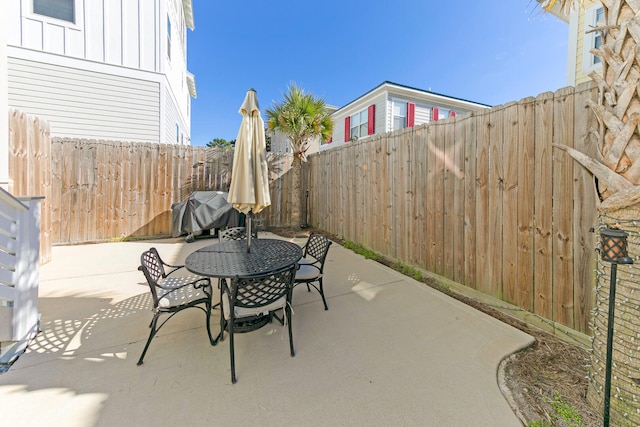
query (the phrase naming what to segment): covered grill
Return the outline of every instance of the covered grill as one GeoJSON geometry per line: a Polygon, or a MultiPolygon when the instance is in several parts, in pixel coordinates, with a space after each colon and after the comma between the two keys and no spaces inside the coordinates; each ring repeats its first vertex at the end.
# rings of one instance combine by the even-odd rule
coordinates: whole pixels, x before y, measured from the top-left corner
{"type": "Polygon", "coordinates": [[[172,233],[173,237],[178,237],[187,233],[186,241],[190,242],[194,241],[196,236],[207,234],[215,234],[210,231],[225,227],[234,227],[244,225],[244,215],[233,209],[232,205],[227,201],[228,193],[219,191],[198,191],[190,193],[188,201],[174,204],[171,206],[172,212],[172,233]]]}

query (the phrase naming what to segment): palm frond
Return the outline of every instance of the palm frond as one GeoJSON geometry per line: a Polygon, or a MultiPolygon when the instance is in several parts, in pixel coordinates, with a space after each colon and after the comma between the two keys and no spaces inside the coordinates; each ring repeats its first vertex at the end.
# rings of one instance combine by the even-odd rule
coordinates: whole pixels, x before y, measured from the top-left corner
{"type": "Polygon", "coordinates": [[[331,134],[332,124],[326,104],[322,98],[316,97],[292,83],[283,97],[283,102],[274,104],[271,108],[266,110],[268,128],[273,131],[277,130],[289,138],[294,154],[304,161],[310,140],[315,137],[327,139],[331,134]]]}
{"type": "Polygon", "coordinates": [[[568,14],[570,9],[574,9],[582,3],[582,0],[536,0],[540,5],[545,12],[550,12],[557,4],[563,13],[568,14]]]}

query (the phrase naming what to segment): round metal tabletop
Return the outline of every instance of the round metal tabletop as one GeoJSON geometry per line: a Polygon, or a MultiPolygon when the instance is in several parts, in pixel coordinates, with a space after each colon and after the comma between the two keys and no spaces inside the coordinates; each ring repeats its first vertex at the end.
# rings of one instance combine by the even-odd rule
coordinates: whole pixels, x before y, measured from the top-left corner
{"type": "Polygon", "coordinates": [[[296,263],[302,256],[302,248],[295,243],[274,239],[251,239],[250,252],[247,252],[247,240],[226,241],[204,247],[188,255],[185,261],[185,268],[195,274],[212,277],[227,278],[238,276],[242,277],[263,274],[278,270],[296,263]]]}

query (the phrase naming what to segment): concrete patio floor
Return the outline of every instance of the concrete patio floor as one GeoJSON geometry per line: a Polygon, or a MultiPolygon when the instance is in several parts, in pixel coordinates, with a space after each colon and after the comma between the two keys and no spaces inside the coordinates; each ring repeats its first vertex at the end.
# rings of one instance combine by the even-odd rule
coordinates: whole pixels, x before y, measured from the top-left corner
{"type": "MultiPolygon", "coordinates": [[[[318,294],[301,287],[295,288],[293,326],[296,357],[290,358],[286,330],[278,322],[251,333],[236,336],[237,385],[230,384],[229,339],[212,348],[206,336],[204,314],[199,310],[186,310],[170,320],[153,341],[142,366],[135,365],[148,336],[150,297],[142,273],[137,271],[140,253],[154,245],[167,263],[183,263],[188,253],[218,240],[204,239],[188,244],[181,238],[146,241],[53,247],[53,261],[40,269],[40,294],[41,332],[9,371],[0,375],[0,418],[6,426],[190,426],[231,424],[238,426],[325,425],[410,426],[522,426],[498,388],[497,371],[500,360],[532,342],[530,336],[441,293],[333,243],[326,265],[325,287],[330,311],[324,311],[318,294]]],[[[213,312],[212,329],[217,332],[218,310],[213,312]]]]}

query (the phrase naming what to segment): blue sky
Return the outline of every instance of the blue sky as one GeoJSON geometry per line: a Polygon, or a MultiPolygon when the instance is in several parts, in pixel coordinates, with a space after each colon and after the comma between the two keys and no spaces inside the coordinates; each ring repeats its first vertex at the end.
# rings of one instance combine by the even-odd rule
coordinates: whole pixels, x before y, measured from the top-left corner
{"type": "Polygon", "coordinates": [[[568,25],[551,15],[542,13],[533,0],[502,0],[450,2],[421,0],[371,1],[352,0],[313,2],[285,0],[263,0],[227,1],[193,0],[195,31],[188,30],[188,69],[196,76],[197,98],[192,100],[191,145],[204,145],[214,138],[235,139],[241,118],[237,112],[249,87],[257,90],[261,111],[280,101],[289,84],[293,82],[332,105],[343,106],[386,80],[451,96],[491,105],[501,104],[566,86],[568,25]]]}

